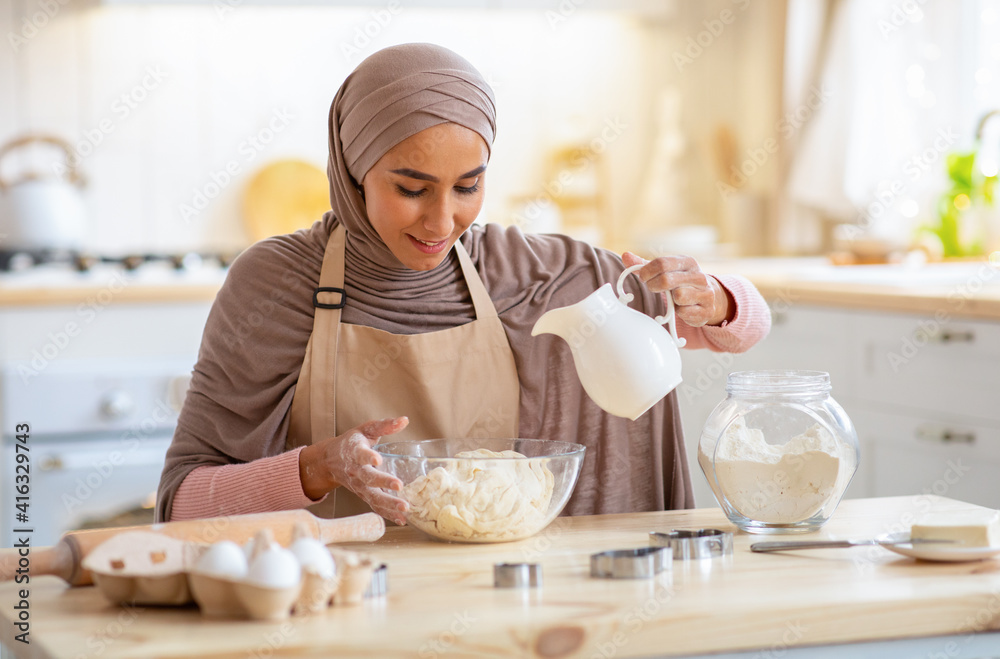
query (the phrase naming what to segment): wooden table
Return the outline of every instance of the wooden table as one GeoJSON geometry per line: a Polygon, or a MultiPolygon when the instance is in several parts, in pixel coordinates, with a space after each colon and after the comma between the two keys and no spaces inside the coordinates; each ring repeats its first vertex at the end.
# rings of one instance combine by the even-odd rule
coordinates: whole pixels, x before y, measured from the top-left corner
{"type": "MultiPolygon", "coordinates": [[[[958,564],[921,563],[874,547],[753,555],[748,546],[761,536],[736,535],[734,557],[690,563],[675,562],[672,570],[652,580],[610,580],[589,578],[589,554],[601,550],[646,546],[648,531],[708,527],[731,528],[718,508],[687,511],[562,518],[540,534],[522,542],[491,545],[453,545],[427,541],[411,528],[393,528],[370,550],[389,565],[389,595],[356,607],[335,607],[320,615],[273,623],[207,620],[194,608],[117,607],[106,603],[94,588],[71,589],[52,577],[38,577],[30,583],[31,646],[14,642],[13,612],[18,586],[0,583],[0,640],[19,655],[38,657],[170,657],[191,655],[240,658],[361,656],[376,657],[508,656],[553,657],[673,656],[725,651],[765,649],[763,656],[783,656],[790,647],[949,635],[956,645],[994,637],[981,633],[1000,628],[1000,560],[958,564]],[[525,591],[493,588],[492,569],[496,562],[541,562],[544,587],[525,591]]],[[[971,509],[972,505],[938,497],[920,496],[845,501],[823,530],[804,537],[863,538],[906,528],[922,511],[971,509]]],[[[939,639],[941,656],[956,656],[939,639]]],[[[933,645],[919,656],[935,656],[933,645]]]]}

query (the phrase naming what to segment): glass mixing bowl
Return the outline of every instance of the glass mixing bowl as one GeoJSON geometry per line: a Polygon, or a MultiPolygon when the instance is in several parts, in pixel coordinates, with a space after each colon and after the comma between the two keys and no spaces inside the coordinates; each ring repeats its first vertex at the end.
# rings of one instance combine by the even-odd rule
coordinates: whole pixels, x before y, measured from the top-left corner
{"type": "Polygon", "coordinates": [[[398,477],[405,484],[401,493],[395,493],[411,505],[406,517],[408,524],[439,540],[472,543],[493,543],[524,539],[542,530],[563,510],[574,488],[583,462],[585,447],[574,443],[536,439],[433,439],[379,444],[374,448],[384,457],[381,469],[398,477]]]}

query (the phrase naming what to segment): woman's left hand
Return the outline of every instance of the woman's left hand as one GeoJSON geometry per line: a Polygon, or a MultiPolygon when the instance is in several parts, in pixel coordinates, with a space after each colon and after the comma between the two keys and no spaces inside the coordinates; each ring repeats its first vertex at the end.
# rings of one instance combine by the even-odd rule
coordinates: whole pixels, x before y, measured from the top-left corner
{"type": "Polygon", "coordinates": [[[706,325],[717,326],[728,320],[735,306],[727,292],[715,278],[702,272],[696,260],[687,256],[664,256],[648,261],[630,252],[626,252],[621,256],[626,267],[642,264],[646,264],[635,273],[651,291],[672,296],[677,317],[690,326],[697,327],[706,325]]]}

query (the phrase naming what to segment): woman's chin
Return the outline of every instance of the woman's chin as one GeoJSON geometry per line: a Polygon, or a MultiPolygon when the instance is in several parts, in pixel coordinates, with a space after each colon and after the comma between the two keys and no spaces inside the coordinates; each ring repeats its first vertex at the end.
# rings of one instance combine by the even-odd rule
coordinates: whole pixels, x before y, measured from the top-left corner
{"type": "Polygon", "coordinates": [[[450,251],[451,250],[447,250],[441,253],[433,255],[421,254],[410,254],[402,255],[396,254],[397,258],[406,268],[417,271],[427,271],[432,270],[440,265],[450,251]]]}

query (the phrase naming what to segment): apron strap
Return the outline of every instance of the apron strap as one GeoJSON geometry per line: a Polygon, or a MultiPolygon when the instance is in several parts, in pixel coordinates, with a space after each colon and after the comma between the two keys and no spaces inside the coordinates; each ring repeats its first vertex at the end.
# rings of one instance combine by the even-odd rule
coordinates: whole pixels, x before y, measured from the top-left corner
{"type": "Polygon", "coordinates": [[[460,239],[455,243],[454,248],[458,257],[466,284],[470,292],[474,306],[477,320],[499,316],[496,308],[489,295],[481,278],[476,271],[473,263],[460,239]]]}
{"type": "Polygon", "coordinates": [[[311,427],[313,443],[336,435],[336,393],[335,378],[341,311],[347,295],[344,291],[345,231],[343,225],[338,225],[332,233],[324,255],[319,287],[314,294],[314,303],[318,303],[314,317],[313,336],[328,338],[312,342],[310,397],[311,427]],[[340,300],[328,300],[324,298],[337,296],[339,291],[340,300]]]}

